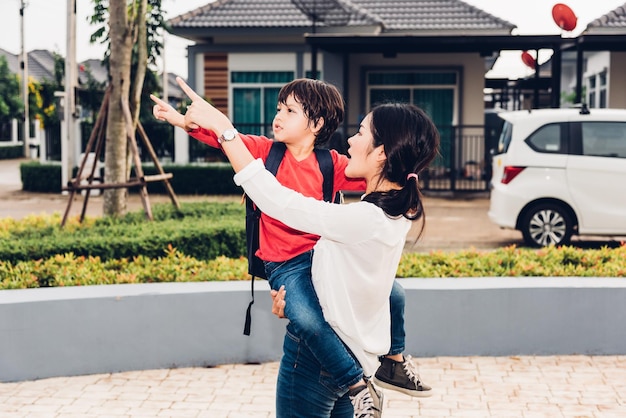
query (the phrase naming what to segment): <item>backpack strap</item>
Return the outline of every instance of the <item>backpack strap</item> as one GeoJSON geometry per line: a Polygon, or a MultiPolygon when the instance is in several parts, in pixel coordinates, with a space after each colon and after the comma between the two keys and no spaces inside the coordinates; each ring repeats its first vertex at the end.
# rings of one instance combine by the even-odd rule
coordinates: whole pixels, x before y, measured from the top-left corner
{"type": "MultiPolygon", "coordinates": [[[[273,142],[265,162],[265,168],[275,176],[286,151],[286,147],[284,143],[278,142],[273,142]]],[[[261,214],[260,209],[254,204],[250,198],[246,197],[246,205],[247,221],[251,222],[255,226],[250,226],[252,230],[249,232],[253,234],[248,245],[259,245],[254,243],[258,243],[258,235],[259,221],[261,214]]],[[[254,286],[255,276],[253,273],[251,280],[251,300],[247,308],[246,313],[243,335],[250,335],[251,321],[251,309],[254,302],[254,286]]],[[[252,249],[248,249],[249,258],[251,258],[252,249]]],[[[249,263],[253,263],[256,259],[260,262],[255,256],[253,260],[249,260],[249,263]]],[[[249,268],[250,271],[255,270],[249,268]]]]}
{"type": "MultiPolygon", "coordinates": [[[[331,154],[328,149],[314,149],[323,179],[322,187],[323,191],[323,199],[329,202],[340,203],[340,191],[333,197],[334,179],[334,167],[331,154]]],[[[274,142],[271,147],[267,158],[265,162],[265,168],[275,176],[285,154],[286,148],[285,144],[280,142],[274,142]]],[[[244,335],[250,336],[251,320],[251,308],[254,303],[254,286],[255,276],[253,275],[251,281],[251,301],[246,311],[244,330],[244,335]]],[[[261,211],[253,203],[248,197],[246,200],[246,211],[254,211],[255,218],[258,228],[258,221],[261,215],[261,211]]]]}
{"type": "Polygon", "coordinates": [[[323,199],[328,202],[337,202],[333,196],[334,178],[334,168],[332,158],[329,149],[321,149],[315,148],[314,150],[321,172],[323,176],[323,183],[322,187],[323,193],[323,199]]]}
{"type": "Polygon", "coordinates": [[[275,176],[286,151],[286,146],[284,143],[275,141],[272,145],[268,154],[268,156],[265,162],[265,168],[269,171],[275,176]]]}

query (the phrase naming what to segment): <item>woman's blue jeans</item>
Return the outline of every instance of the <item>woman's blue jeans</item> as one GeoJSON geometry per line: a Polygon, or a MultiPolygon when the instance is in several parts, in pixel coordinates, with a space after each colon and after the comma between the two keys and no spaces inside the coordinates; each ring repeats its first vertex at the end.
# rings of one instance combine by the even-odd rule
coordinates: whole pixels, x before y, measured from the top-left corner
{"type": "Polygon", "coordinates": [[[325,371],[306,345],[292,333],[292,322],[287,327],[287,331],[284,339],[283,352],[278,375],[276,402],[276,418],[354,418],[353,407],[348,395],[347,389],[337,393],[333,378],[325,371]]]}
{"type": "MultiPolygon", "coordinates": [[[[285,315],[289,319],[292,333],[300,341],[307,345],[314,358],[321,364],[335,382],[336,393],[340,393],[356,383],[363,377],[360,365],[324,318],[320,305],[311,280],[311,266],[313,251],[309,251],[284,262],[266,262],[265,267],[270,287],[277,290],[284,284],[286,291],[286,297],[285,315]]],[[[398,354],[403,352],[405,348],[404,316],[405,296],[404,290],[395,280],[390,297],[391,315],[391,348],[389,354],[398,354]]]]}
{"type": "Polygon", "coordinates": [[[362,369],[343,342],[324,318],[322,310],[311,280],[311,264],[313,252],[309,251],[284,262],[265,262],[266,274],[271,288],[277,290],[284,285],[286,290],[284,315],[289,319],[289,326],[293,335],[308,347],[315,359],[329,374],[329,380],[334,381],[336,393],[341,393],[360,381],[363,376],[362,369]]]}

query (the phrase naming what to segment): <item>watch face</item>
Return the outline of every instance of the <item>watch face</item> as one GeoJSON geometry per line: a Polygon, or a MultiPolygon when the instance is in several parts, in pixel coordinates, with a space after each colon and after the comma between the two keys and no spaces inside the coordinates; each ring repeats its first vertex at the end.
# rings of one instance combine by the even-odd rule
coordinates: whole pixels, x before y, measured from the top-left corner
{"type": "Polygon", "coordinates": [[[229,129],[225,131],[224,131],[222,135],[223,139],[227,141],[233,140],[235,137],[237,133],[237,131],[233,129],[229,129]]]}

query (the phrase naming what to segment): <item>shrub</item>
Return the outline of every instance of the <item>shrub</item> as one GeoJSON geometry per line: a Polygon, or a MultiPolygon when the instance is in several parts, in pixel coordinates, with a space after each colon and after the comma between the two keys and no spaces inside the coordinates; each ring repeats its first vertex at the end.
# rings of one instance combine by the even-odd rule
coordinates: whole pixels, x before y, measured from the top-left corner
{"type": "MultiPolygon", "coordinates": [[[[0,261],[0,289],[13,289],[38,287],[113,284],[129,283],[244,280],[250,279],[247,273],[247,260],[242,256],[234,258],[219,256],[210,260],[202,260],[186,255],[170,245],[165,248],[160,256],[153,258],[142,255],[105,260],[92,256],[78,256],[72,252],[33,261],[22,261],[14,262],[0,261]]],[[[409,278],[508,276],[545,276],[568,277],[575,276],[626,277],[626,245],[618,248],[603,248],[595,250],[585,250],[573,247],[555,247],[539,250],[517,248],[513,246],[487,252],[471,250],[451,253],[433,252],[429,254],[405,253],[400,261],[397,276],[409,278]]]]}
{"type": "MultiPolygon", "coordinates": [[[[242,194],[242,189],[234,184],[233,177],[234,171],[229,163],[214,162],[201,165],[171,165],[163,166],[164,172],[174,175],[169,181],[176,193],[182,195],[223,195],[242,194]]],[[[36,161],[21,163],[20,168],[21,178],[24,191],[48,193],[61,193],[61,166],[57,164],[42,164],[36,161]]],[[[160,181],[148,182],[148,192],[155,194],[167,194],[164,183],[160,181]]],[[[142,169],[145,175],[151,175],[159,173],[154,165],[143,165],[142,169]]],[[[131,192],[136,193],[138,188],[132,188],[131,192]]],[[[133,169],[130,177],[136,177],[133,169]]],[[[76,176],[77,171],[75,167],[73,175],[76,176]]],[[[99,176],[104,177],[104,169],[99,176]]]]}
{"type": "Polygon", "coordinates": [[[95,219],[87,219],[81,226],[74,217],[64,228],[60,228],[60,215],[44,216],[32,216],[18,222],[11,219],[0,220],[0,259],[12,262],[48,258],[60,254],[72,253],[78,256],[90,256],[99,257],[105,260],[116,259],[141,255],[152,258],[160,257],[169,244],[187,255],[202,260],[209,260],[221,255],[236,258],[246,254],[245,237],[244,206],[234,203],[183,203],[179,212],[171,205],[163,204],[155,205],[153,210],[154,222],[146,222],[144,212],[134,212],[119,218],[108,217],[95,219]]]}
{"type": "Polygon", "coordinates": [[[22,158],[24,155],[24,149],[23,145],[2,145],[0,148],[0,159],[13,159],[22,158]]]}
{"type": "MultiPolygon", "coordinates": [[[[248,279],[245,245],[244,215],[245,211],[242,205],[235,203],[182,203],[180,211],[169,204],[158,204],[153,207],[154,222],[147,222],[143,211],[133,212],[119,218],[88,218],[80,225],[76,218],[70,218],[64,228],[60,228],[60,215],[30,216],[19,221],[9,218],[0,220],[0,289],[128,283],[184,281],[237,280],[248,279]]],[[[626,277],[626,245],[617,248],[583,249],[569,246],[544,248],[537,250],[512,246],[491,251],[470,250],[455,252],[403,253],[396,277],[419,277],[426,278],[449,277],[520,276],[573,276],[626,277]]]]}

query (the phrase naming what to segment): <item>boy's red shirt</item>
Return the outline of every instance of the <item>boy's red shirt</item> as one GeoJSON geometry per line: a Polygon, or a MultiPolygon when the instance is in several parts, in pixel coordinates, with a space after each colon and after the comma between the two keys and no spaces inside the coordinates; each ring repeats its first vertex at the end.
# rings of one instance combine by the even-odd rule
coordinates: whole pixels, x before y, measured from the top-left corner
{"type": "MultiPolygon", "coordinates": [[[[260,221],[259,234],[259,249],[256,255],[263,260],[277,262],[286,261],[313,248],[320,236],[297,231],[262,213],[260,221]]],[[[322,188],[323,178],[314,152],[303,161],[297,161],[291,153],[287,150],[275,176],[281,184],[306,196],[323,200],[322,188]]],[[[334,169],[334,187],[333,194],[340,190],[353,191],[364,191],[366,185],[364,179],[350,179],[345,176],[344,171],[349,159],[344,155],[338,153],[334,150],[330,150],[334,169]]],[[[265,163],[273,141],[269,137],[252,135],[240,134],[243,141],[251,153],[255,158],[261,158],[265,163]]],[[[214,148],[220,148],[216,134],[212,131],[201,128],[188,132],[192,137],[214,148]]]]}

